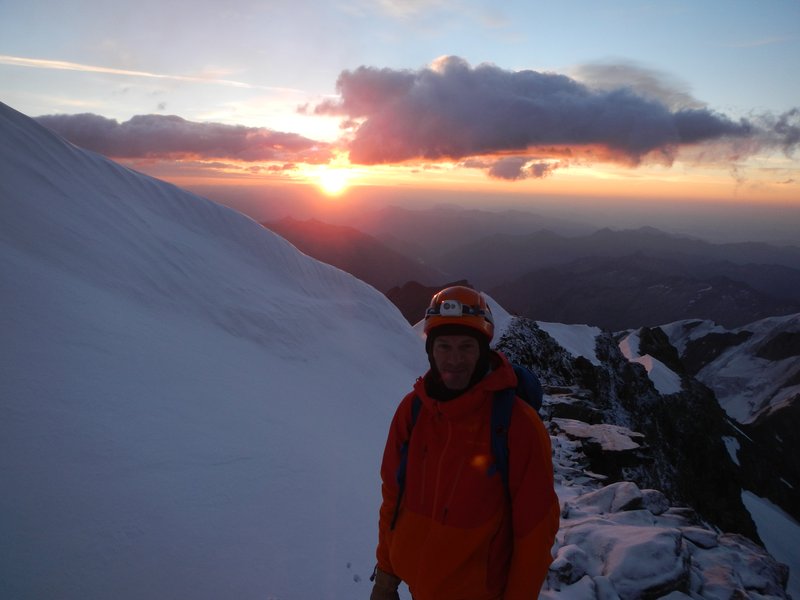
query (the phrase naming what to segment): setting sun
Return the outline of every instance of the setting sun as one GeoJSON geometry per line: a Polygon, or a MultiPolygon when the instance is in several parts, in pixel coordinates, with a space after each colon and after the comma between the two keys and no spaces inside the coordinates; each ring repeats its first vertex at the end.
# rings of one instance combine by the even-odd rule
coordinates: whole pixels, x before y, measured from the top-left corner
{"type": "Polygon", "coordinates": [[[323,193],[329,196],[337,196],[342,194],[347,188],[351,176],[348,170],[337,168],[326,168],[318,174],[318,185],[323,193]]]}
{"type": "Polygon", "coordinates": [[[323,193],[328,196],[337,196],[341,195],[353,184],[356,172],[351,166],[347,153],[336,153],[334,158],[327,165],[319,166],[310,171],[306,171],[305,177],[316,184],[323,193]]]}

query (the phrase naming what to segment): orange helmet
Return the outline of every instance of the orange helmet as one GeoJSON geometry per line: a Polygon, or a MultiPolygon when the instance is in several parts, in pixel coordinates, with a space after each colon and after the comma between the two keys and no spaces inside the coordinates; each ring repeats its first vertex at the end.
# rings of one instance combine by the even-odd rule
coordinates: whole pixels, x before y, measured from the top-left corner
{"type": "Polygon", "coordinates": [[[434,328],[443,325],[462,325],[474,329],[487,337],[490,342],[494,333],[494,324],[491,311],[483,296],[475,290],[462,286],[453,286],[441,290],[433,296],[430,305],[425,314],[424,331],[426,335],[434,328]]]}

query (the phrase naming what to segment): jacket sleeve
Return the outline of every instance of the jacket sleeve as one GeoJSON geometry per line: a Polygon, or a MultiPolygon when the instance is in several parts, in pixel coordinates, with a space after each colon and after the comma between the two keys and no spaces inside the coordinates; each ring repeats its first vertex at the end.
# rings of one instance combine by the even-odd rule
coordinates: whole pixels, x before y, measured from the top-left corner
{"type": "Polygon", "coordinates": [[[552,559],[551,550],[560,522],[559,502],[554,489],[552,454],[549,435],[537,414],[529,407],[521,402],[516,402],[509,432],[509,485],[511,498],[514,544],[504,600],[529,600],[537,598],[552,559]]]}
{"type": "Polygon", "coordinates": [[[403,443],[410,437],[411,421],[411,406],[413,397],[413,393],[405,397],[398,407],[391,423],[384,452],[381,468],[382,492],[382,502],[379,514],[379,529],[377,554],[377,567],[384,572],[394,575],[389,556],[392,536],[391,525],[399,498],[399,487],[397,481],[397,472],[400,464],[401,450],[403,443]]]}

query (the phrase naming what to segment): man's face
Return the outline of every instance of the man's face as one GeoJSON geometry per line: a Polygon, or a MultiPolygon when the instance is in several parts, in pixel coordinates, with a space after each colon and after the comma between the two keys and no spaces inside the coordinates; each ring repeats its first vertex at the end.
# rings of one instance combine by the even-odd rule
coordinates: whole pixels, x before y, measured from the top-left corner
{"type": "Polygon", "coordinates": [[[435,338],[432,347],[432,353],[434,362],[446,387],[452,390],[462,390],[467,388],[480,356],[480,349],[478,341],[473,337],[465,335],[443,335],[435,338]]]}

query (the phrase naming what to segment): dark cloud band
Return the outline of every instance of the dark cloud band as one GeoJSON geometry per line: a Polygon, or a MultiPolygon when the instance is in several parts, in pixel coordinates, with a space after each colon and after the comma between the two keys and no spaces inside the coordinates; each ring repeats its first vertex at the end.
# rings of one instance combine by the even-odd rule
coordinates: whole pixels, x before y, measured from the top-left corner
{"type": "MultiPolygon", "coordinates": [[[[314,108],[316,113],[343,116],[353,129],[350,150],[350,161],[367,164],[398,162],[413,159],[463,159],[500,153],[519,153],[559,147],[558,155],[575,154],[634,165],[652,156],[660,161],[671,161],[681,146],[729,140],[749,140],[754,148],[773,144],[791,150],[797,143],[797,114],[788,125],[785,117],[770,130],[747,120],[735,120],[703,107],[697,102],[683,102],[683,109],[663,100],[669,90],[661,89],[654,95],[653,75],[648,74],[650,93],[644,93],[633,86],[591,87],[563,75],[531,71],[510,71],[486,64],[472,67],[459,57],[445,57],[431,67],[412,72],[364,67],[341,73],[337,83],[340,100],[323,102],[314,108]],[[783,123],[783,134],[776,126],[783,123]]],[[[523,163],[506,160],[498,163],[491,175],[515,180],[523,163]]],[[[524,176],[542,176],[549,171],[539,162],[533,172],[524,176]]]]}
{"type": "Polygon", "coordinates": [[[296,134],[273,131],[267,129],[211,123],[191,122],[176,116],[150,115],[136,116],[123,123],[93,114],[51,115],[38,117],[37,121],[77,145],[105,155],[117,158],[148,158],[193,157],[247,161],[287,161],[318,162],[329,158],[328,144],[323,144],[296,134]]]}

